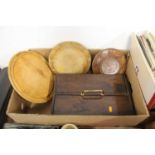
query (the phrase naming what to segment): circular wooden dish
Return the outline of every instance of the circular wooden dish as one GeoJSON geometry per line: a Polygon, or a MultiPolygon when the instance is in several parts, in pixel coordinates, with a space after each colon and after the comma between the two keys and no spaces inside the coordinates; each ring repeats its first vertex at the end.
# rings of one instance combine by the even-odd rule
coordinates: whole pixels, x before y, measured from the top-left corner
{"type": "Polygon", "coordinates": [[[97,53],[93,60],[92,67],[93,73],[99,74],[100,73],[113,75],[114,74],[123,74],[125,72],[126,66],[126,60],[125,53],[119,50],[115,49],[106,49],[102,51],[98,53],[97,53]]]}
{"type": "Polygon", "coordinates": [[[49,64],[51,68],[51,70],[55,73],[74,73],[72,74],[80,73],[84,73],[88,72],[89,69],[91,64],[91,56],[88,50],[82,45],[76,42],[62,42],[54,47],[51,51],[49,55],[49,64]]]}
{"type": "Polygon", "coordinates": [[[42,103],[46,103],[52,96],[53,84],[53,75],[48,65],[48,63],[42,55],[36,52],[30,52],[24,51],[15,55],[11,60],[9,64],[8,71],[9,78],[12,85],[16,92],[22,97],[26,100],[32,103],[38,104],[42,103]]]}

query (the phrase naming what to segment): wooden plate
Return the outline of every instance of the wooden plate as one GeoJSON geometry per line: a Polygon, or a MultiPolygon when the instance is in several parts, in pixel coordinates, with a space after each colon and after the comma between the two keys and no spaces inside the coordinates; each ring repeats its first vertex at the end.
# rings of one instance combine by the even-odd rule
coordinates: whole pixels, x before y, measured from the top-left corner
{"type": "Polygon", "coordinates": [[[88,72],[89,69],[91,64],[91,56],[88,50],[82,45],[76,42],[62,42],[54,47],[51,51],[49,55],[49,64],[51,68],[54,73],[84,73],[88,72]]]}
{"type": "Polygon", "coordinates": [[[102,51],[98,53],[97,53],[93,60],[92,67],[93,73],[100,74],[98,73],[108,74],[112,74],[110,75],[117,74],[123,74],[125,72],[126,66],[126,60],[125,53],[122,52],[122,51],[115,49],[106,49],[102,51]]]}
{"type": "Polygon", "coordinates": [[[10,61],[8,70],[9,78],[13,87],[19,95],[25,99],[26,100],[32,103],[37,103],[37,104],[46,102],[51,98],[53,87],[53,75],[48,65],[48,63],[42,55],[36,52],[30,52],[24,51],[15,55],[10,61]]]}

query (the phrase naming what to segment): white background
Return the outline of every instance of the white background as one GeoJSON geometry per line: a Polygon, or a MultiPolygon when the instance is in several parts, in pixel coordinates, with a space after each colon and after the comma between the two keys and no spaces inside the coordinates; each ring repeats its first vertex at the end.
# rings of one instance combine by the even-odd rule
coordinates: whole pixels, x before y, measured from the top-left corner
{"type": "Polygon", "coordinates": [[[148,30],[151,30],[155,28],[155,16],[154,7],[155,5],[153,0],[93,0],[24,0],[0,0],[0,60],[0,66],[3,67],[7,66],[11,57],[17,52],[21,50],[25,50],[29,48],[37,47],[52,47],[57,43],[63,40],[74,40],[80,42],[89,48],[104,48],[108,47],[121,48],[129,48],[129,37],[131,32],[136,32],[148,30]]]}
{"type": "MultiPolygon", "coordinates": [[[[32,47],[40,47],[44,46],[50,47],[62,40],[75,40],[79,41],[88,47],[106,47],[112,46],[120,48],[128,48],[128,43],[129,35],[132,30],[136,32],[151,29],[155,27],[155,7],[154,0],[84,0],[34,0],[0,0],[0,25],[2,26],[0,29],[0,65],[5,66],[7,65],[10,58],[16,51],[26,49],[32,47]],[[70,28],[66,28],[65,26],[70,26],[70,28]],[[92,28],[93,25],[97,28],[92,28]],[[44,26],[41,29],[40,26],[44,26]],[[57,26],[61,26],[58,29],[57,26]]],[[[102,154],[100,155],[109,154],[107,155],[116,154],[122,155],[127,154],[127,155],[136,154],[138,155],[143,154],[154,154],[155,134],[155,130],[136,130],[78,130],[74,131],[50,130],[0,130],[0,154],[10,154],[23,155],[34,154],[38,155],[47,154],[51,155],[64,154],[70,155],[89,154],[102,154]]]]}
{"type": "Polygon", "coordinates": [[[85,27],[81,26],[65,26],[67,27],[61,26],[57,27],[47,26],[31,26],[27,27],[21,26],[12,26],[8,27],[4,26],[6,27],[0,27],[0,66],[4,67],[8,65],[9,61],[14,54],[20,51],[26,50],[30,48],[50,48],[54,46],[56,44],[62,41],[77,41],[85,45],[86,47],[91,48],[112,48],[127,49],[129,48],[130,38],[130,34],[133,32],[138,32],[147,30],[154,31],[153,27],[148,28],[144,26],[142,27],[117,27],[117,28],[109,26],[110,27],[101,26],[95,27],[89,26],[85,27]]]}

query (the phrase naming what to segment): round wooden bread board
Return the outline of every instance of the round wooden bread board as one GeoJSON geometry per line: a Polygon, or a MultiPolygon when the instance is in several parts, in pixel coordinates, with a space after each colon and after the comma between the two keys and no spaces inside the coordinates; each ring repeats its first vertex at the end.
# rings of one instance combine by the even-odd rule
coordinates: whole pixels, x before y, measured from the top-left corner
{"type": "Polygon", "coordinates": [[[17,53],[10,61],[8,69],[8,73],[10,81],[13,87],[18,94],[26,100],[32,103],[38,104],[42,103],[46,103],[47,101],[51,99],[52,95],[53,87],[53,75],[48,64],[48,63],[44,57],[40,54],[36,52],[32,52],[22,51],[24,52],[17,53]]]}

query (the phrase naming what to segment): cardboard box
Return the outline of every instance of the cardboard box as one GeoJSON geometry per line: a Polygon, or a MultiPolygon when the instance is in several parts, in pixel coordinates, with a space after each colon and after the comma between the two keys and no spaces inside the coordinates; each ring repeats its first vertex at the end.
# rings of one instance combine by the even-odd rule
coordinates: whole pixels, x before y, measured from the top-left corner
{"type": "Polygon", "coordinates": [[[139,81],[140,86],[142,90],[143,94],[145,100],[147,105],[150,104],[151,99],[155,96],[155,79],[154,74],[151,69],[144,55],[137,38],[136,36],[137,35],[133,33],[131,36],[131,44],[130,51],[134,66],[135,70],[136,70],[136,74],[139,81]]]}
{"type": "MultiPolygon", "coordinates": [[[[139,84],[134,68],[134,66],[131,58],[129,58],[127,66],[127,70],[126,73],[129,80],[130,81],[133,92],[132,94],[137,115],[114,116],[106,115],[88,115],[73,115],[75,116],[69,115],[51,115],[50,113],[51,107],[50,103],[48,103],[37,108],[38,109],[33,109],[27,112],[28,113],[23,113],[20,109],[20,103],[25,101],[14,91],[11,96],[7,110],[7,115],[15,121],[15,122],[20,123],[36,124],[55,125],[61,125],[65,124],[70,123],[83,126],[102,127],[128,127],[135,126],[143,121],[147,118],[149,117],[149,113],[147,109],[139,84]]],[[[41,53],[47,58],[50,50],[48,49],[37,49],[35,50],[41,53]]],[[[91,50],[92,53],[96,53],[98,51],[96,50],[91,50]]]]}

